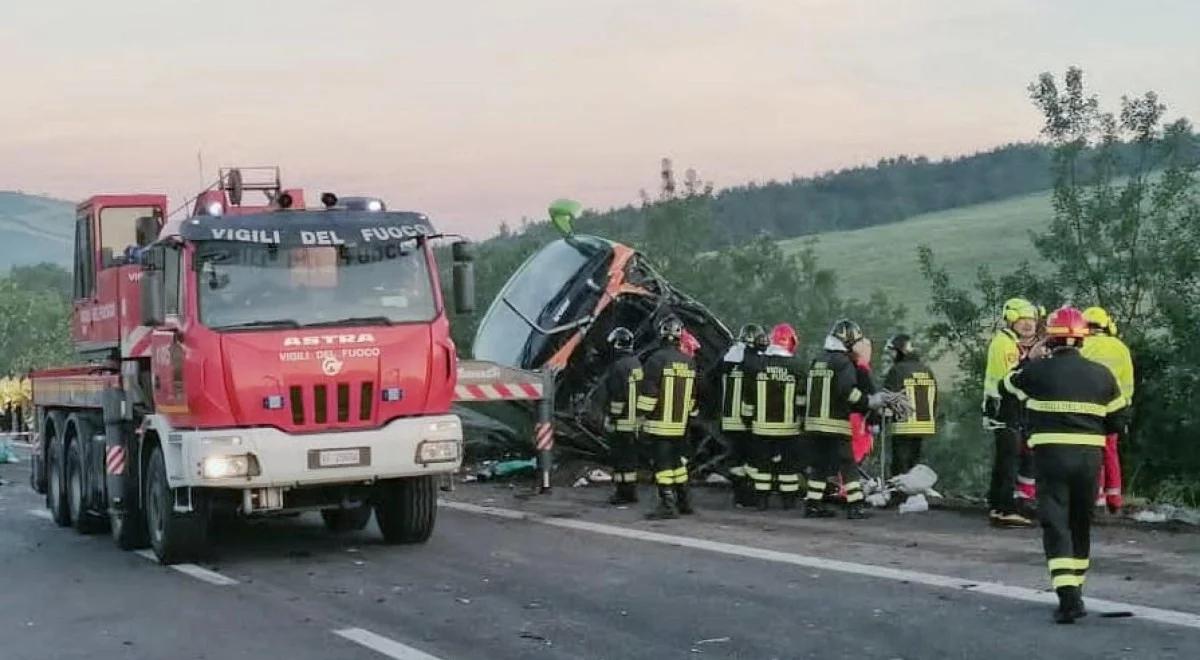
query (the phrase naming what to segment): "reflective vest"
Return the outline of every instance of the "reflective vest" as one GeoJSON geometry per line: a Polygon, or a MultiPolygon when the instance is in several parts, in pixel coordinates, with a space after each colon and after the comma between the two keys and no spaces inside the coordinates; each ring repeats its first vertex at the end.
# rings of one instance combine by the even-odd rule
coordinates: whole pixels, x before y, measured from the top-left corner
{"type": "Polygon", "coordinates": [[[1134,390],[1134,369],[1129,349],[1119,338],[1104,334],[1090,336],[1085,339],[1080,351],[1083,357],[1102,364],[1110,370],[1116,379],[1124,397],[1128,401],[1132,401],[1134,390]]]}
{"type": "Polygon", "coordinates": [[[1104,447],[1107,434],[1120,432],[1128,407],[1115,378],[1107,368],[1083,357],[1076,348],[1067,347],[1055,350],[1051,357],[1035,361],[1007,376],[1001,384],[1001,389],[1010,393],[1020,401],[1026,412],[1026,423],[1030,434],[1028,443],[1031,447],[1052,444],[1104,447]]]}
{"type": "Polygon", "coordinates": [[[646,434],[662,437],[683,437],[686,433],[688,418],[698,413],[695,404],[696,371],[693,360],[684,354],[675,346],[667,345],[654,352],[647,360],[643,369],[644,375],[638,388],[637,409],[647,415],[641,429],[646,434]]]}
{"type": "Polygon", "coordinates": [[[804,431],[809,432],[851,436],[850,412],[868,413],[867,396],[858,386],[858,371],[848,355],[839,351],[825,351],[823,356],[813,361],[807,376],[805,398],[804,431]]]}
{"type": "Polygon", "coordinates": [[[638,383],[644,378],[640,362],[635,355],[624,355],[613,365],[609,373],[606,387],[609,405],[609,416],[616,431],[623,432],[635,432],[637,428],[637,415],[636,404],[638,396],[638,383]]]}
{"type": "Polygon", "coordinates": [[[935,415],[936,411],[937,383],[931,371],[915,357],[904,356],[892,366],[885,378],[884,385],[885,389],[895,392],[903,392],[914,407],[914,414],[907,419],[893,423],[890,430],[893,435],[916,436],[933,436],[936,432],[935,415]]]}
{"type": "Polygon", "coordinates": [[[751,431],[755,436],[778,437],[791,437],[800,434],[800,411],[803,407],[804,397],[800,395],[801,384],[804,380],[804,372],[796,357],[773,345],[759,359],[752,369],[746,372],[747,391],[744,395],[744,415],[752,418],[751,431]]]}

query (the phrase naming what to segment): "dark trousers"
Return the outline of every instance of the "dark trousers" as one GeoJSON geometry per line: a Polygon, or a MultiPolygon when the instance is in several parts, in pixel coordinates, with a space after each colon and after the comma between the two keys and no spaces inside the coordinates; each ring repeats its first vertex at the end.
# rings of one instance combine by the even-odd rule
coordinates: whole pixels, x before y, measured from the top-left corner
{"type": "Polygon", "coordinates": [[[808,481],[806,499],[819,502],[823,499],[826,487],[840,476],[846,489],[846,503],[851,504],[863,501],[864,497],[859,479],[857,466],[853,458],[851,440],[849,436],[820,433],[814,433],[807,436],[812,464],[812,475],[808,481]]]}
{"type": "Polygon", "coordinates": [[[924,436],[908,435],[893,435],[891,445],[892,450],[891,461],[891,474],[894,476],[906,473],[918,464],[920,460],[924,436]]]}
{"type": "Polygon", "coordinates": [[[637,483],[638,457],[638,450],[636,433],[624,431],[614,431],[609,434],[610,452],[613,471],[613,479],[616,484],[637,483]]]}
{"type": "Polygon", "coordinates": [[[1097,476],[1102,460],[1102,447],[1048,444],[1035,447],[1034,460],[1039,477],[1038,488],[1039,516],[1043,530],[1043,544],[1053,588],[1082,587],[1090,562],[1090,528],[1097,485],[1097,476]]]}
{"type": "Polygon", "coordinates": [[[776,491],[782,494],[797,495],[800,489],[800,478],[803,462],[801,440],[799,436],[770,436],[752,435],[753,451],[750,474],[756,492],[761,493],[776,491]]]}
{"type": "Polygon", "coordinates": [[[642,436],[648,441],[654,473],[655,483],[658,487],[685,486],[688,482],[688,474],[685,460],[687,439],[683,437],[667,437],[648,434],[642,436]]]}
{"type": "Polygon", "coordinates": [[[752,440],[749,431],[722,430],[722,434],[730,446],[727,458],[727,463],[730,468],[731,475],[736,478],[750,478],[748,470],[751,466],[752,458],[751,452],[752,440]]]}
{"type": "Polygon", "coordinates": [[[1015,428],[1003,428],[994,430],[994,456],[989,493],[989,504],[991,509],[1005,513],[1015,512],[1014,497],[1021,445],[1020,435],[1015,428]]]}

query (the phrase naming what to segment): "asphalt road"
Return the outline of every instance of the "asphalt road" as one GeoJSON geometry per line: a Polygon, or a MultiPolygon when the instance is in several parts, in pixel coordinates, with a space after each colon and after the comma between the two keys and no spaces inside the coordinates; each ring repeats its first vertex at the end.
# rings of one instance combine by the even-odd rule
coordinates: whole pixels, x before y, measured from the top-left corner
{"type": "MultiPolygon", "coordinates": [[[[1200,628],[1143,620],[1089,618],[1072,627],[1049,623],[1050,607],[1012,598],[821,568],[822,557],[854,560],[872,535],[861,530],[842,553],[835,541],[802,525],[757,518],[710,510],[694,521],[647,525],[634,510],[610,511],[594,505],[601,493],[566,493],[545,502],[525,503],[500,490],[461,489],[450,498],[542,511],[543,521],[515,520],[444,508],[433,540],[419,547],[384,547],[373,530],[337,537],[326,534],[316,515],[239,525],[223,530],[211,559],[186,573],[116,549],[106,536],[82,537],[36,513],[42,501],[28,489],[26,465],[0,467],[0,552],[0,660],[255,658],[331,659],[428,658],[882,658],[1200,658],[1200,628]],[[723,542],[752,554],[773,549],[812,556],[818,565],[806,566],[606,533],[604,529],[637,530],[723,542]],[[546,523],[563,519],[597,526],[570,529],[546,523]]],[[[1141,595],[1140,604],[1200,613],[1196,537],[1170,537],[1161,543],[1191,584],[1179,590],[1179,576],[1138,573],[1143,589],[1101,596],[1141,595]]],[[[1033,543],[1033,534],[997,539],[987,530],[929,518],[931,544],[1002,547],[1033,543]]],[[[961,556],[938,564],[936,548],[907,564],[903,550],[874,563],[964,576],[974,570],[961,556]]],[[[885,530],[896,523],[888,519],[861,523],[885,530]]],[[[845,528],[845,521],[830,521],[829,533],[845,528]]]]}

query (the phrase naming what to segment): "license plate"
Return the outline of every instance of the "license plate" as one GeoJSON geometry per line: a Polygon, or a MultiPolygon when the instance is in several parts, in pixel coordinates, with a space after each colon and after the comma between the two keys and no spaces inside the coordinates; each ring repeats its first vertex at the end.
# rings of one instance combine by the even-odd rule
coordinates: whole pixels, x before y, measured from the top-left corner
{"type": "Polygon", "coordinates": [[[308,461],[310,469],[364,466],[370,465],[370,447],[365,447],[356,448],[313,450],[309,452],[308,461]]]}

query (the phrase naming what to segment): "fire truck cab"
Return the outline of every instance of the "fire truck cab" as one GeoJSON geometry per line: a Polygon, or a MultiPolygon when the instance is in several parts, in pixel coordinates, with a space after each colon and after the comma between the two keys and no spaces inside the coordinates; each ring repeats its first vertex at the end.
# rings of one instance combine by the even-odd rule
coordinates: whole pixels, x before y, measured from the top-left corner
{"type": "MultiPolygon", "coordinates": [[[[197,196],[191,213],[169,219],[164,195],[102,195],[79,205],[76,227],[73,335],[82,363],[32,374],[37,423],[32,479],[58,524],[89,533],[108,527],[120,548],[151,547],[162,562],[182,561],[203,551],[213,516],[276,514],[317,509],[334,532],[364,528],[373,512],[387,542],[424,542],[432,532],[436,515],[436,478],[459,468],[462,452],[462,424],[450,411],[458,367],[432,244],[439,237],[425,214],[389,211],[380,199],[322,196],[320,208],[306,209],[303,191],[282,189],[276,169],[221,171],[219,183],[197,196]],[[261,190],[267,201],[257,206],[243,204],[244,194],[261,190]]],[[[463,312],[472,308],[471,262],[463,243],[453,245],[456,304],[463,312]]]]}

